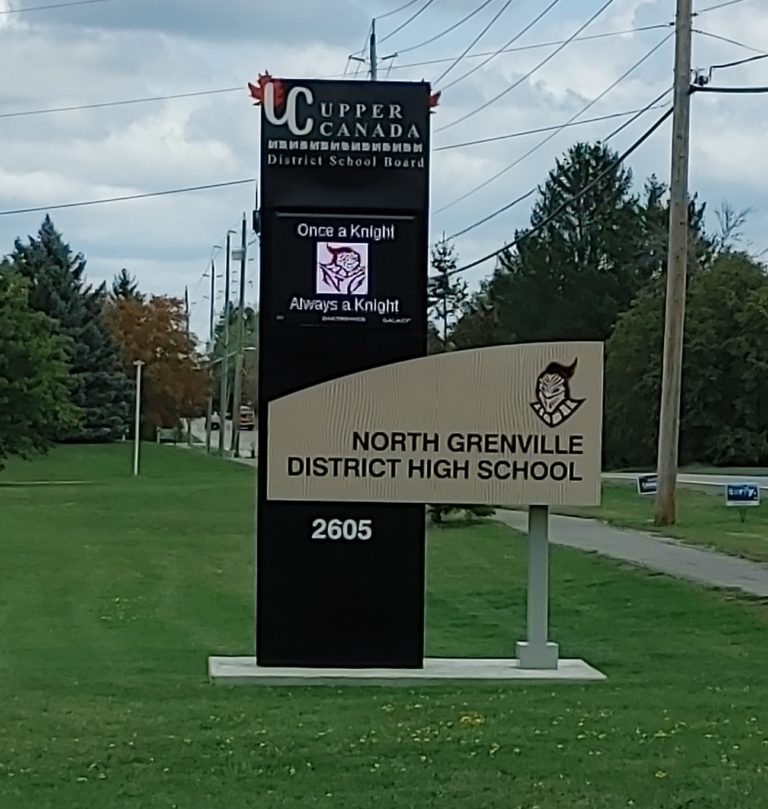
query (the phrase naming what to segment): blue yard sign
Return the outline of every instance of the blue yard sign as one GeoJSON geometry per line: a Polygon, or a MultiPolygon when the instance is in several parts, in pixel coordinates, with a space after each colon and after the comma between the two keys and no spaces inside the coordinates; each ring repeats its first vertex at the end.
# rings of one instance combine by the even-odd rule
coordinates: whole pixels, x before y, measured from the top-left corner
{"type": "Polygon", "coordinates": [[[736,483],[734,484],[726,484],[725,490],[726,496],[726,506],[736,506],[741,507],[760,506],[760,490],[758,484],[748,483],[736,483]]]}
{"type": "Polygon", "coordinates": [[[638,475],[637,482],[637,486],[638,494],[643,495],[655,495],[657,492],[657,474],[638,475]]]}

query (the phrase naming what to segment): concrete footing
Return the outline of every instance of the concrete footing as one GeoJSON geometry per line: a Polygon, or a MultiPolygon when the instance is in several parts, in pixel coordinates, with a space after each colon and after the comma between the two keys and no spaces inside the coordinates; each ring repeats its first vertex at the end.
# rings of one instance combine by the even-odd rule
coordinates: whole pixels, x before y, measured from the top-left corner
{"type": "Polygon", "coordinates": [[[480,683],[581,682],[605,681],[605,675],[580,659],[559,659],[555,667],[542,669],[522,668],[518,659],[426,659],[422,669],[341,669],[258,667],[255,657],[210,657],[208,661],[208,674],[214,684],[233,685],[291,686],[328,685],[379,685],[396,686],[437,685],[457,682],[480,683]]]}

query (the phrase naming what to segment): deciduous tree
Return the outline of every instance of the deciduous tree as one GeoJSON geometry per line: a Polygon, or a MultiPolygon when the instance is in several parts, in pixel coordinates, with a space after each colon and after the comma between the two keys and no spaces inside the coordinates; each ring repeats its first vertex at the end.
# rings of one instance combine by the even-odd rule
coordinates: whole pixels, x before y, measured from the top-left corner
{"type": "MultiPolygon", "coordinates": [[[[768,279],[764,267],[745,255],[724,253],[691,278],[687,297],[681,417],[681,463],[700,461],[718,464],[750,465],[768,463],[768,279]]],[[[661,372],[664,294],[663,278],[647,287],[620,319],[607,347],[606,378],[606,459],[610,466],[651,466],[655,463],[661,372]]]]}
{"type": "Polygon", "coordinates": [[[150,436],[156,428],[177,426],[182,418],[199,416],[204,408],[208,382],[201,358],[197,353],[194,339],[187,334],[183,301],[163,296],[156,296],[145,300],[134,297],[114,300],[108,305],[106,312],[107,323],[119,347],[123,370],[127,374],[134,374],[134,363],[138,360],[145,362],[142,404],[144,431],[150,436]]]}

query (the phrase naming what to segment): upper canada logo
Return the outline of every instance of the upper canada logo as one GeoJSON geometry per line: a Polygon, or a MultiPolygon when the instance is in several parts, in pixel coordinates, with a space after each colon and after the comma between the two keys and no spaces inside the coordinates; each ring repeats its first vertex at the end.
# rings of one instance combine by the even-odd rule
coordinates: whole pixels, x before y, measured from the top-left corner
{"type": "Polygon", "coordinates": [[[276,127],[286,127],[294,137],[305,138],[310,135],[327,139],[336,138],[352,138],[364,140],[422,142],[424,138],[423,125],[408,119],[403,103],[392,101],[335,100],[318,98],[311,87],[290,84],[274,77],[267,73],[260,76],[257,83],[249,83],[249,90],[256,104],[262,106],[266,121],[276,127]]]}
{"type": "Polygon", "coordinates": [[[536,383],[536,401],[531,403],[531,407],[542,422],[550,427],[556,427],[568,420],[580,407],[586,399],[574,399],[571,394],[570,387],[570,382],[575,372],[578,360],[574,361],[569,367],[555,362],[550,363],[539,376],[536,383]]]}

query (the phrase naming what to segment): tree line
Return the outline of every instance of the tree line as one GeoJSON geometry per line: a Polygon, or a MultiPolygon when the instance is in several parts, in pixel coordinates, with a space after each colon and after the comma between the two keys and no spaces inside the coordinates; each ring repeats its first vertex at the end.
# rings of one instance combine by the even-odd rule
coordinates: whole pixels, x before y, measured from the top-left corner
{"type": "MultiPolygon", "coordinates": [[[[458,258],[452,244],[441,243],[434,247],[429,300],[431,320],[429,346],[433,352],[496,344],[558,340],[597,340],[606,342],[604,465],[608,468],[654,467],[658,429],[669,208],[666,187],[652,175],[638,192],[631,170],[617,161],[617,155],[602,143],[577,143],[559,158],[538,191],[528,226],[512,234],[513,248],[502,251],[492,274],[471,294],[459,270],[458,258]],[[597,180],[585,195],[578,192],[597,180]]],[[[689,269],[681,420],[681,463],[704,462],[721,465],[768,464],[768,326],[768,276],[765,265],[742,242],[741,228],[749,212],[735,212],[725,203],[717,213],[715,231],[706,230],[706,205],[693,196],[689,203],[689,269]]]]}
{"type": "MultiPolygon", "coordinates": [[[[556,340],[600,340],[606,343],[604,463],[611,468],[653,466],[657,438],[669,208],[665,186],[652,176],[638,187],[629,168],[618,161],[616,153],[599,143],[577,143],[558,159],[538,191],[528,226],[513,233],[492,274],[470,293],[453,245],[444,242],[435,246],[429,293],[430,322],[429,349],[433,352],[504,343],[556,340]]],[[[13,252],[0,262],[0,458],[42,450],[53,442],[113,441],[130,434],[135,360],[145,361],[144,430],[175,425],[180,419],[203,414],[209,393],[216,411],[232,411],[235,365],[230,361],[227,402],[218,401],[224,356],[256,347],[259,312],[246,307],[241,333],[238,308],[232,304],[216,321],[209,362],[189,329],[183,301],[171,297],[144,295],[126,269],[108,286],[88,283],[84,255],[73,251],[47,216],[35,236],[16,240],[13,252]],[[223,336],[229,322],[229,343],[223,336]]],[[[768,464],[768,392],[765,372],[768,354],[768,276],[764,263],[742,243],[741,231],[746,215],[724,205],[717,213],[717,229],[706,230],[706,205],[693,196],[689,203],[689,273],[682,399],[681,460],[726,464],[768,464]]],[[[245,351],[244,400],[256,400],[257,353],[245,351]]]]}
{"type": "Polygon", "coordinates": [[[121,439],[132,433],[135,361],[145,362],[142,402],[142,430],[148,438],[158,427],[175,427],[181,419],[202,414],[209,386],[209,370],[189,329],[183,301],[171,297],[143,295],[126,269],[121,272],[110,288],[104,283],[95,286],[86,279],[86,260],[64,241],[48,216],[35,236],[15,241],[14,250],[0,262],[0,463],[10,455],[26,455],[46,449],[53,443],[99,443],[121,439]]]}

